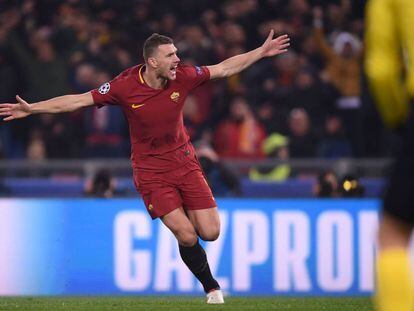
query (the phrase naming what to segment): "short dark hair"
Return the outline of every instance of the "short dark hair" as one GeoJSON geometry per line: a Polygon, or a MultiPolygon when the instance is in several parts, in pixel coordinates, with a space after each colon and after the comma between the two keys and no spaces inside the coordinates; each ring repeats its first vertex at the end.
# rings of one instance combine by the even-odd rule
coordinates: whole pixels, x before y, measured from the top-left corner
{"type": "Polygon", "coordinates": [[[147,38],[144,44],[143,51],[143,56],[145,61],[147,61],[149,57],[151,57],[154,53],[158,46],[165,44],[173,44],[173,39],[169,37],[155,33],[154,33],[149,37],[147,38]]]}

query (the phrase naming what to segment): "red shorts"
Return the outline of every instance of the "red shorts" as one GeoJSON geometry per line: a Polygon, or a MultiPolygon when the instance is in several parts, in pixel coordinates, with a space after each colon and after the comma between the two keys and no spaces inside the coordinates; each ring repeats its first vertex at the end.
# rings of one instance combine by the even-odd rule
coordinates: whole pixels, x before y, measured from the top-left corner
{"type": "Polygon", "coordinates": [[[192,210],[212,208],[217,206],[211,191],[198,162],[196,159],[192,159],[182,167],[166,172],[151,172],[134,170],[134,183],[139,193],[141,194],[148,212],[153,219],[167,214],[175,209],[182,207],[186,210],[192,210]]]}

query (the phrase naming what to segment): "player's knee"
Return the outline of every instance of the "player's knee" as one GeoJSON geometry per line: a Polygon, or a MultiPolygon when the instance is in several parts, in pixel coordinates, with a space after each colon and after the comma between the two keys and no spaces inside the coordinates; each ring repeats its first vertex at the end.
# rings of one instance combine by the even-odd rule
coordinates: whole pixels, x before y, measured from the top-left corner
{"type": "Polygon", "coordinates": [[[200,238],[205,241],[213,241],[217,240],[220,234],[220,229],[219,225],[215,226],[212,226],[206,230],[200,230],[199,233],[200,238]]]}
{"type": "Polygon", "coordinates": [[[177,238],[180,245],[185,246],[187,247],[192,246],[197,242],[197,235],[194,229],[195,228],[188,228],[180,231],[176,235],[177,238]]]}

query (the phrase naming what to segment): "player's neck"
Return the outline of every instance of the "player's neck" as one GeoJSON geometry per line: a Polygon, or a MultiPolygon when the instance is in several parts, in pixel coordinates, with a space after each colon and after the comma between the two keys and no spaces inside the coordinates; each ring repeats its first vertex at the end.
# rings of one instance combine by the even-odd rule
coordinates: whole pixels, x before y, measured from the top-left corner
{"type": "Polygon", "coordinates": [[[156,70],[152,70],[147,67],[145,71],[143,73],[143,78],[146,84],[150,87],[156,89],[163,89],[166,85],[167,83],[167,79],[164,78],[157,75],[155,71],[156,70]]]}

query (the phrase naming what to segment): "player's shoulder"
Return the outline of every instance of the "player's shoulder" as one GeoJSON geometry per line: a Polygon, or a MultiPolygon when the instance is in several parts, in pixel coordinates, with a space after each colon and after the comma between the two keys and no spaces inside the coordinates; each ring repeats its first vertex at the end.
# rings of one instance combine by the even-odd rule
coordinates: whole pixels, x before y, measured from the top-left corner
{"type": "Polygon", "coordinates": [[[144,64],[139,64],[134,66],[133,66],[126,69],[119,74],[113,79],[115,80],[125,82],[132,79],[136,79],[138,76],[140,69],[143,65],[144,64]]]}
{"type": "Polygon", "coordinates": [[[184,77],[182,78],[189,77],[194,77],[201,76],[205,74],[205,71],[204,66],[191,65],[183,64],[179,64],[177,68],[177,78],[184,77]]]}
{"type": "Polygon", "coordinates": [[[140,64],[126,69],[113,78],[112,80],[100,86],[99,90],[98,90],[100,94],[104,95],[107,93],[117,94],[117,96],[121,96],[133,88],[139,85],[137,82],[139,69],[143,66],[140,64]]]}

